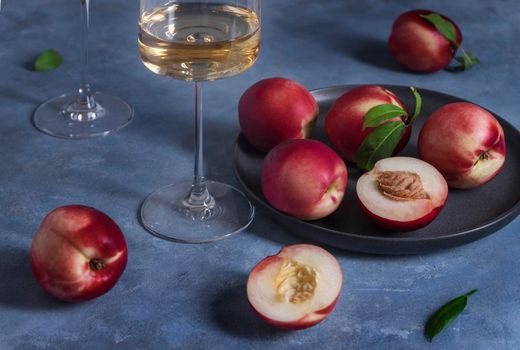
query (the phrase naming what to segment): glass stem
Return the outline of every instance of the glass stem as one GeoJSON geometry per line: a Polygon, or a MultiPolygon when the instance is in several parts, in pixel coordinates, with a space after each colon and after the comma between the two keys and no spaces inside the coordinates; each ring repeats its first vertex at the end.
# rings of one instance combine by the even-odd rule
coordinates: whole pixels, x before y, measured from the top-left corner
{"type": "Polygon", "coordinates": [[[195,82],[195,153],[194,176],[191,190],[184,202],[184,205],[193,209],[206,209],[211,208],[215,205],[213,197],[209,193],[206,185],[204,176],[203,149],[203,82],[195,82]]]}
{"type": "Polygon", "coordinates": [[[195,82],[195,154],[194,177],[193,186],[200,188],[205,187],[204,183],[203,144],[203,82],[195,82]]]}
{"type": "Polygon", "coordinates": [[[88,109],[92,109],[96,107],[96,103],[90,90],[90,85],[88,81],[89,68],[88,59],[88,47],[90,11],[89,4],[90,0],[80,0],[81,4],[81,20],[82,24],[81,43],[81,77],[80,86],[78,90],[78,100],[76,102],[88,109]]]}

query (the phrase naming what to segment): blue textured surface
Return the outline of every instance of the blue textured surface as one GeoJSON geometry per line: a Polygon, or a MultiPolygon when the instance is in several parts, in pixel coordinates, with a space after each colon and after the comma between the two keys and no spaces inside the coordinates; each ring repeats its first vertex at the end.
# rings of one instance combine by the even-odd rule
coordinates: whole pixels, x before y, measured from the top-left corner
{"type": "MultiPolygon", "coordinates": [[[[37,104],[77,86],[79,1],[40,0],[31,2],[6,0],[0,13],[0,207],[0,348],[36,349],[40,348],[89,349],[118,348],[260,349],[269,348],[392,349],[518,349],[520,342],[520,270],[517,266],[520,250],[519,219],[492,236],[469,245],[424,256],[398,257],[376,257],[331,250],[339,259],[344,272],[343,294],[333,314],[321,324],[306,331],[286,332],[270,328],[257,319],[246,304],[245,283],[249,269],[264,256],[276,253],[281,246],[302,241],[260,213],[247,232],[211,245],[177,245],[152,237],[141,227],[136,217],[139,204],[148,193],[166,184],[190,178],[192,169],[192,85],[153,75],[141,64],[136,47],[136,25],[138,1],[114,0],[92,2],[92,77],[96,89],[122,96],[136,108],[136,120],[124,130],[104,138],[78,141],[55,139],[35,130],[29,120],[37,104]],[[118,285],[107,295],[86,303],[71,305],[54,300],[43,292],[32,277],[28,256],[31,240],[45,214],[57,206],[78,202],[99,208],[115,219],[125,232],[129,248],[129,264],[118,285]],[[422,335],[424,321],[442,302],[474,288],[480,288],[463,315],[430,345],[422,335]],[[36,73],[27,69],[33,57],[52,46],[64,55],[64,64],[52,73],[36,73]]],[[[208,178],[236,184],[232,170],[232,145],[239,130],[236,115],[237,99],[246,88],[258,79],[277,75],[295,79],[312,88],[349,83],[383,83],[412,85],[438,90],[474,101],[501,115],[518,128],[519,67],[520,3],[514,0],[494,1],[308,1],[264,0],[262,50],[258,63],[250,71],[231,79],[206,85],[206,165],[208,178]],[[477,53],[483,63],[467,73],[455,74],[443,71],[429,76],[405,72],[389,57],[385,45],[393,19],[402,12],[415,7],[429,8],[443,12],[457,21],[465,35],[464,47],[477,53]]]]}

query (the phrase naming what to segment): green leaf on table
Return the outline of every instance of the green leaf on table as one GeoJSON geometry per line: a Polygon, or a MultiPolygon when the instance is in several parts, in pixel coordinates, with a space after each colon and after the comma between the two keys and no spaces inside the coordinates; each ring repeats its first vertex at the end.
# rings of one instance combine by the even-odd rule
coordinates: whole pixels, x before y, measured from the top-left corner
{"type": "Polygon", "coordinates": [[[405,124],[401,121],[394,121],[392,122],[384,123],[371,132],[364,140],[356,154],[356,162],[359,168],[370,170],[373,168],[375,163],[379,160],[390,157],[394,151],[405,129],[405,124]]]}
{"type": "Polygon", "coordinates": [[[408,125],[413,123],[417,118],[420,114],[422,107],[422,98],[421,96],[415,87],[410,87],[410,88],[415,98],[415,108],[414,113],[410,119],[407,123],[408,125]]]}
{"type": "Polygon", "coordinates": [[[40,72],[46,72],[51,71],[55,69],[61,65],[62,61],[62,57],[58,52],[53,49],[48,49],[40,54],[36,59],[34,65],[34,70],[40,72]]]}
{"type": "Polygon", "coordinates": [[[436,29],[440,33],[448,40],[455,45],[458,46],[456,39],[456,30],[454,25],[450,21],[445,19],[437,13],[433,12],[427,15],[419,15],[423,18],[432,24],[436,29]]]}
{"type": "Polygon", "coordinates": [[[363,128],[379,126],[384,122],[393,118],[402,116],[406,117],[408,116],[407,112],[400,107],[392,104],[380,104],[370,109],[365,115],[364,119],[363,128]]]}
{"type": "Polygon", "coordinates": [[[464,295],[458,297],[450,301],[444,305],[438,310],[433,314],[427,322],[425,329],[425,336],[430,343],[437,334],[438,334],[458,317],[466,307],[468,298],[478,291],[475,289],[464,295]]]}
{"type": "Polygon", "coordinates": [[[467,52],[462,49],[463,55],[460,57],[456,57],[456,60],[460,63],[461,63],[465,71],[471,68],[475,65],[480,63],[478,57],[474,54],[470,52],[467,52]]]}

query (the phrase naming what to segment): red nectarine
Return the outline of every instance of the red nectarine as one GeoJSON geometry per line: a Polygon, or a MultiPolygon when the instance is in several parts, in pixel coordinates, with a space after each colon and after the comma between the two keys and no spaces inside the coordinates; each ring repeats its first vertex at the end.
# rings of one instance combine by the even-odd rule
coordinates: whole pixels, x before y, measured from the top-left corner
{"type": "Polygon", "coordinates": [[[278,145],[267,154],[262,169],[261,180],[263,192],[267,200],[272,206],[281,211],[304,220],[315,220],[326,216],[335,211],[342,201],[346,187],[348,175],[345,163],[334,151],[324,144],[315,140],[291,140],[278,145]]]}
{"type": "Polygon", "coordinates": [[[463,189],[477,187],[493,179],[501,170],[505,161],[506,150],[504,134],[502,127],[492,114],[475,104],[464,102],[446,104],[428,117],[419,135],[418,146],[420,158],[436,167],[444,175],[450,187],[463,189]]]}
{"type": "Polygon", "coordinates": [[[31,254],[31,262],[34,275],[41,286],[50,294],[65,301],[74,302],[83,301],[97,297],[109,291],[116,283],[124,271],[127,261],[127,247],[123,234],[117,224],[105,214],[93,208],[79,205],[70,205],[55,209],[46,216],[32,241],[31,254]]]}
{"type": "Polygon", "coordinates": [[[421,16],[429,15],[435,12],[428,10],[412,10],[404,13],[397,18],[393,25],[391,34],[388,41],[389,50],[398,62],[408,69],[419,72],[432,72],[437,71],[447,66],[452,60],[458,47],[459,47],[462,41],[462,34],[458,26],[449,18],[441,14],[440,17],[452,24],[455,29],[455,43],[450,42],[445,36],[438,31],[434,25],[421,16]]]}
{"type": "MultiPolygon", "coordinates": [[[[325,123],[325,130],[328,138],[341,156],[349,161],[356,162],[356,154],[364,140],[374,129],[373,127],[364,128],[363,125],[365,116],[369,110],[376,106],[384,104],[391,104],[399,107],[406,112],[406,108],[399,98],[392,92],[380,86],[373,86],[368,85],[357,87],[347,92],[337,99],[328,112],[325,123]]],[[[395,150],[394,153],[398,153],[408,143],[411,133],[411,125],[407,125],[395,150]]],[[[396,121],[401,121],[402,117],[396,117],[385,122],[396,121]]]]}
{"type": "Polygon", "coordinates": [[[278,144],[288,140],[297,139],[304,139],[309,137],[315,125],[319,109],[315,99],[305,87],[293,81],[283,78],[269,78],[256,83],[245,91],[239,102],[239,121],[242,132],[248,141],[256,148],[266,152],[278,144]]]}

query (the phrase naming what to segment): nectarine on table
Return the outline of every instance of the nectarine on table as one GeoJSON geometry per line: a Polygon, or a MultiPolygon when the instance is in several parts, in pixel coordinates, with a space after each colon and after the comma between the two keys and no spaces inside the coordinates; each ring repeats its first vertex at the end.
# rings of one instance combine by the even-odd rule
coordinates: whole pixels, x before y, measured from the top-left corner
{"type": "Polygon", "coordinates": [[[388,41],[388,46],[391,53],[398,62],[405,67],[411,70],[419,72],[432,72],[437,71],[447,66],[452,60],[458,47],[462,42],[462,34],[455,22],[446,16],[439,15],[445,20],[452,24],[455,30],[455,43],[450,42],[447,38],[436,29],[434,25],[426,20],[423,16],[433,13],[433,11],[427,10],[412,10],[404,13],[397,18],[393,25],[391,34],[388,41]]]}
{"type": "Polygon", "coordinates": [[[51,295],[68,302],[78,302],[94,298],[106,293],[114,286],[122,274],[127,264],[127,245],[122,232],[116,223],[107,215],[94,208],[78,205],[69,205],[55,209],[46,216],[32,241],[31,254],[31,262],[33,274],[40,285],[51,295]]]}
{"type": "Polygon", "coordinates": [[[251,271],[247,283],[247,295],[250,304],[259,317],[268,324],[281,328],[292,329],[301,329],[311,327],[324,320],[333,310],[339,298],[342,286],[342,272],[338,262],[335,257],[325,250],[315,245],[303,244],[299,244],[284,247],[277,255],[267,257],[258,263],[251,271]]]}

